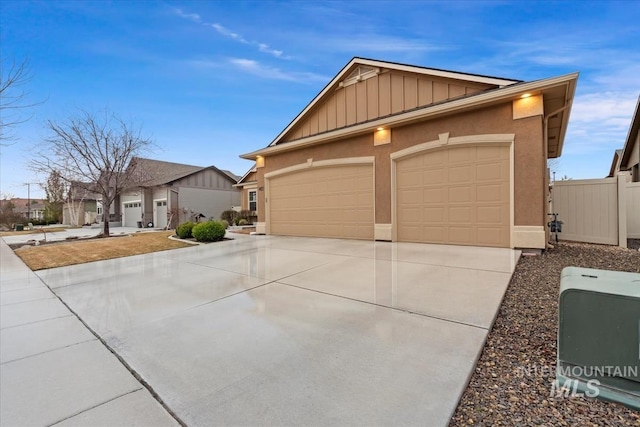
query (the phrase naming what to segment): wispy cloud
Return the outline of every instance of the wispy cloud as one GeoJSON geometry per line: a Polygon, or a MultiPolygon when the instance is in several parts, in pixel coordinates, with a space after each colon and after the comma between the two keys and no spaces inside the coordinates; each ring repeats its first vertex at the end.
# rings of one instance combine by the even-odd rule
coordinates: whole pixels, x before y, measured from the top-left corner
{"type": "Polygon", "coordinates": [[[193,13],[187,13],[183,11],[183,10],[179,8],[175,8],[174,11],[176,15],[182,18],[190,20],[197,23],[202,23],[200,15],[193,13]]]}
{"type": "Polygon", "coordinates": [[[200,25],[212,28],[219,34],[243,44],[255,46],[259,51],[273,56],[280,59],[291,59],[287,56],[284,56],[284,51],[272,48],[268,45],[262,42],[248,40],[240,34],[226,27],[219,23],[215,23],[205,22],[199,14],[185,12],[181,9],[175,7],[174,13],[181,18],[189,20],[200,25]]]}
{"type": "Polygon", "coordinates": [[[261,43],[258,46],[260,51],[263,52],[268,53],[278,58],[281,58],[283,54],[283,51],[270,48],[267,44],[261,43]]]}
{"type": "Polygon", "coordinates": [[[284,71],[279,68],[266,65],[254,60],[243,58],[229,58],[229,63],[239,70],[262,78],[269,79],[297,82],[310,82],[327,81],[329,77],[313,73],[307,72],[284,71]]]}
{"type": "Polygon", "coordinates": [[[613,152],[612,150],[623,146],[637,100],[637,93],[619,92],[597,92],[588,94],[576,96],[572,109],[565,150],[565,154],[582,154],[602,152],[605,156],[613,152]]]}
{"type": "Polygon", "coordinates": [[[240,35],[217,23],[210,24],[206,23],[203,25],[209,26],[213,28],[220,34],[224,36],[228,37],[237,41],[244,44],[249,44],[249,42],[240,35]]]}

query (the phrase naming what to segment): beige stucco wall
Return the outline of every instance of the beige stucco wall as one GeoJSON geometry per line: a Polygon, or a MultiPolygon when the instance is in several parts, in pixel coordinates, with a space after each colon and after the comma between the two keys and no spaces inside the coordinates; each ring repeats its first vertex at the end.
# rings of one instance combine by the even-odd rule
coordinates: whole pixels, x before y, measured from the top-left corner
{"type": "MultiPolygon", "coordinates": [[[[403,126],[392,129],[391,144],[373,146],[373,130],[366,134],[338,141],[269,156],[265,158],[265,166],[257,171],[258,187],[264,188],[264,174],[272,171],[306,162],[310,157],[315,161],[350,157],[375,156],[375,194],[376,198],[375,221],[378,225],[391,223],[391,175],[390,153],[418,144],[438,139],[439,134],[449,132],[451,137],[484,134],[515,133],[514,160],[514,222],[516,226],[543,226],[546,220],[545,184],[546,158],[543,141],[543,122],[541,116],[537,116],[513,120],[511,102],[470,112],[463,113],[403,126]]],[[[259,221],[265,222],[264,191],[258,191],[259,221]]]]}

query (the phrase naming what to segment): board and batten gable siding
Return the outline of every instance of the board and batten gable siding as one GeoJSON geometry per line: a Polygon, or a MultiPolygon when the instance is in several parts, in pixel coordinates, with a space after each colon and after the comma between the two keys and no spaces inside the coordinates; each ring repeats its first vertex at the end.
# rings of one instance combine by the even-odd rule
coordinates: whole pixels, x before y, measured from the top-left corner
{"type": "Polygon", "coordinates": [[[325,100],[321,101],[309,114],[309,118],[296,125],[281,141],[285,142],[295,140],[337,129],[426,106],[493,88],[493,85],[426,76],[399,71],[382,72],[377,76],[337,89],[325,100]]]}
{"type": "Polygon", "coordinates": [[[209,189],[213,189],[234,191],[238,191],[232,187],[234,183],[225,176],[212,169],[206,169],[173,182],[172,187],[187,187],[209,189]]]}
{"type": "Polygon", "coordinates": [[[562,240],[618,245],[618,178],[606,178],[604,179],[555,181],[553,188],[553,209],[558,215],[558,220],[562,221],[562,231],[558,236],[562,240]]]}

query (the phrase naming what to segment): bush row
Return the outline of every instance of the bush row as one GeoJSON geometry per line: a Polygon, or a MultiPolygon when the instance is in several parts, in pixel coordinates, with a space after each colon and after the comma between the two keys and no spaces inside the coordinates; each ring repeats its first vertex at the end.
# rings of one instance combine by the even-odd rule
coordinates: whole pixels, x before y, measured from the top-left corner
{"type": "Polygon", "coordinates": [[[179,238],[184,239],[193,237],[200,242],[208,242],[219,241],[223,239],[226,232],[226,226],[220,221],[208,221],[199,223],[195,223],[188,221],[176,227],[176,234],[179,238]]]}
{"type": "Polygon", "coordinates": [[[225,210],[221,215],[221,219],[225,221],[229,224],[241,225],[245,225],[250,224],[250,220],[252,216],[252,212],[248,210],[235,211],[233,210],[225,210]]]}

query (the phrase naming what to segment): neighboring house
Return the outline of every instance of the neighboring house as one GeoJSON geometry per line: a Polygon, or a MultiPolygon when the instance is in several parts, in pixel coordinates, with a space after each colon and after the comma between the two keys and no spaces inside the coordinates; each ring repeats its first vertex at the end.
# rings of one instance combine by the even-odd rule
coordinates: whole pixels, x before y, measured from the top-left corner
{"type": "Polygon", "coordinates": [[[622,172],[630,174],[632,182],[640,182],[640,98],[639,96],[629,130],[623,149],[615,151],[610,171],[609,176],[615,176],[622,172]]]}
{"type": "Polygon", "coordinates": [[[547,222],[548,178],[546,160],[561,155],[578,73],[529,82],[420,67],[354,57],[267,147],[241,156],[256,161],[255,185],[257,189],[258,231],[272,234],[524,248],[545,248],[548,237],[547,222]]]}
{"type": "Polygon", "coordinates": [[[100,203],[98,201],[100,197],[93,188],[93,184],[76,181],[71,183],[67,196],[67,200],[63,207],[63,224],[74,226],[79,226],[96,223],[98,222],[98,216],[102,214],[100,203]]]}
{"type": "Polygon", "coordinates": [[[203,218],[219,219],[222,212],[240,204],[240,190],[234,187],[239,177],[228,171],[218,169],[214,166],[204,167],[174,163],[142,158],[133,158],[130,167],[135,167],[135,177],[136,187],[123,193],[116,202],[122,213],[122,226],[136,227],[139,221],[146,226],[151,223],[157,228],[174,227],[179,223],[188,220],[197,221],[203,218]]]}
{"type": "Polygon", "coordinates": [[[238,180],[238,183],[234,186],[242,190],[240,209],[252,212],[250,220],[254,223],[257,221],[257,196],[258,192],[257,179],[257,169],[255,164],[238,180]]]}
{"type": "Polygon", "coordinates": [[[42,199],[13,198],[0,201],[0,203],[11,203],[14,207],[13,212],[19,215],[26,220],[30,219],[35,220],[41,220],[45,219],[46,209],[46,201],[42,199]]]}

